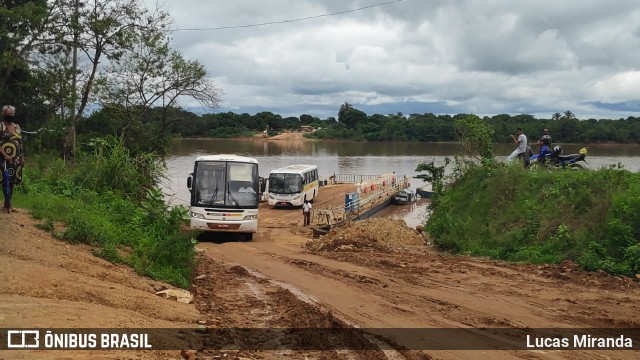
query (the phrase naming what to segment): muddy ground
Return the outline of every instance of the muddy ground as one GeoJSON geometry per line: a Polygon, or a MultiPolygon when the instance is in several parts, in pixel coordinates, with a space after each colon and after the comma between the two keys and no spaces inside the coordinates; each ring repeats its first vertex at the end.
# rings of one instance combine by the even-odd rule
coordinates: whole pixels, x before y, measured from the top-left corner
{"type": "MultiPolygon", "coordinates": [[[[24,213],[0,215],[0,221],[10,224],[12,238],[0,240],[0,321],[10,327],[199,327],[208,328],[201,340],[206,342],[217,329],[250,328],[481,328],[638,327],[640,323],[640,288],[635,280],[579,271],[573,263],[550,266],[520,265],[441,254],[426,246],[412,244],[395,248],[359,245],[319,247],[309,246],[311,231],[300,226],[302,215],[300,209],[276,210],[262,205],[260,212],[260,229],[253,242],[242,242],[234,235],[205,235],[198,246],[200,263],[191,291],[195,296],[194,304],[184,304],[156,296],[154,288],[162,284],[136,275],[129,268],[110,264],[91,255],[91,248],[64,243],[33,227],[36,222],[24,213]]],[[[331,338],[320,331],[316,336],[273,338],[267,340],[283,346],[281,350],[230,350],[97,352],[3,352],[0,358],[106,358],[158,359],[171,358],[341,359],[429,358],[444,359],[509,358],[616,359],[637,358],[638,351],[483,351],[408,350],[412,343],[410,336],[389,335],[383,340],[355,334],[347,348],[368,350],[331,350],[331,338]],[[369,344],[382,341],[377,349],[369,344]],[[284,350],[293,347],[307,350],[284,350]]],[[[346,185],[321,188],[315,207],[337,206],[343,202],[346,185]]],[[[259,337],[259,333],[230,334],[231,338],[259,337]]],[[[497,336],[492,341],[505,343],[513,340],[497,336]]]]}

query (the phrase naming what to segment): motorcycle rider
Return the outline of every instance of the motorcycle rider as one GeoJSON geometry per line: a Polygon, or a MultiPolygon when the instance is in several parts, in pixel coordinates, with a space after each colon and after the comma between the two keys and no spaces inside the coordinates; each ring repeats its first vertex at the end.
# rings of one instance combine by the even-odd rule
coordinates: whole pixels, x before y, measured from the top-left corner
{"type": "Polygon", "coordinates": [[[517,146],[513,152],[507,159],[508,163],[519,157],[524,156],[525,166],[529,166],[529,154],[527,151],[527,140],[526,136],[523,132],[522,128],[518,127],[517,130],[518,137],[516,138],[513,134],[511,136],[514,142],[517,146]]]}
{"type": "Polygon", "coordinates": [[[540,146],[540,153],[542,153],[542,149],[544,145],[548,148],[546,149],[551,149],[551,144],[552,140],[549,129],[548,128],[544,128],[542,137],[536,142],[536,145],[540,146]]]}

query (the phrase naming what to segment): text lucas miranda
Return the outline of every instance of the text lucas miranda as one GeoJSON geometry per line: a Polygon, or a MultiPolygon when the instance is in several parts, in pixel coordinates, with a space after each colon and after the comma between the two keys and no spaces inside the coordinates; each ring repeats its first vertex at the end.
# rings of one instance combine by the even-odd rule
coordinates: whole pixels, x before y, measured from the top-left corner
{"type": "Polygon", "coordinates": [[[623,335],[616,337],[593,337],[590,335],[574,335],[573,338],[559,337],[538,337],[527,335],[527,348],[547,348],[560,349],[564,348],[591,349],[633,349],[633,343],[632,339],[623,335]]]}

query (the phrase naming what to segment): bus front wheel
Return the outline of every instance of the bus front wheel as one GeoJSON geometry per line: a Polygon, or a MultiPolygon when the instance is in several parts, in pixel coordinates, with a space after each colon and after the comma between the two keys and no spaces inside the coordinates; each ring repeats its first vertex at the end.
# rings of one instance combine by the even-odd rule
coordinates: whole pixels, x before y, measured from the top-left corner
{"type": "Polygon", "coordinates": [[[243,233],[243,236],[242,240],[248,242],[248,241],[252,241],[253,237],[253,233],[245,233],[244,235],[243,233]]]}

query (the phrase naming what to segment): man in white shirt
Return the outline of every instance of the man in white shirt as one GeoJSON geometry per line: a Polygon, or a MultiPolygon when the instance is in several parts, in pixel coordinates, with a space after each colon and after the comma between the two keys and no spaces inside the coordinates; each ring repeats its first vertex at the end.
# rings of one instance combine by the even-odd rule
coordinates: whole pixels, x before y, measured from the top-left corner
{"type": "Polygon", "coordinates": [[[525,157],[525,163],[529,163],[526,158],[527,152],[527,139],[523,132],[522,128],[517,128],[517,133],[518,135],[517,139],[513,134],[511,136],[517,146],[515,150],[512,153],[507,159],[508,162],[511,162],[521,154],[525,157]]]}
{"type": "Polygon", "coordinates": [[[304,220],[304,226],[310,225],[310,212],[312,207],[311,203],[307,200],[305,200],[303,206],[302,205],[304,220]]]}

